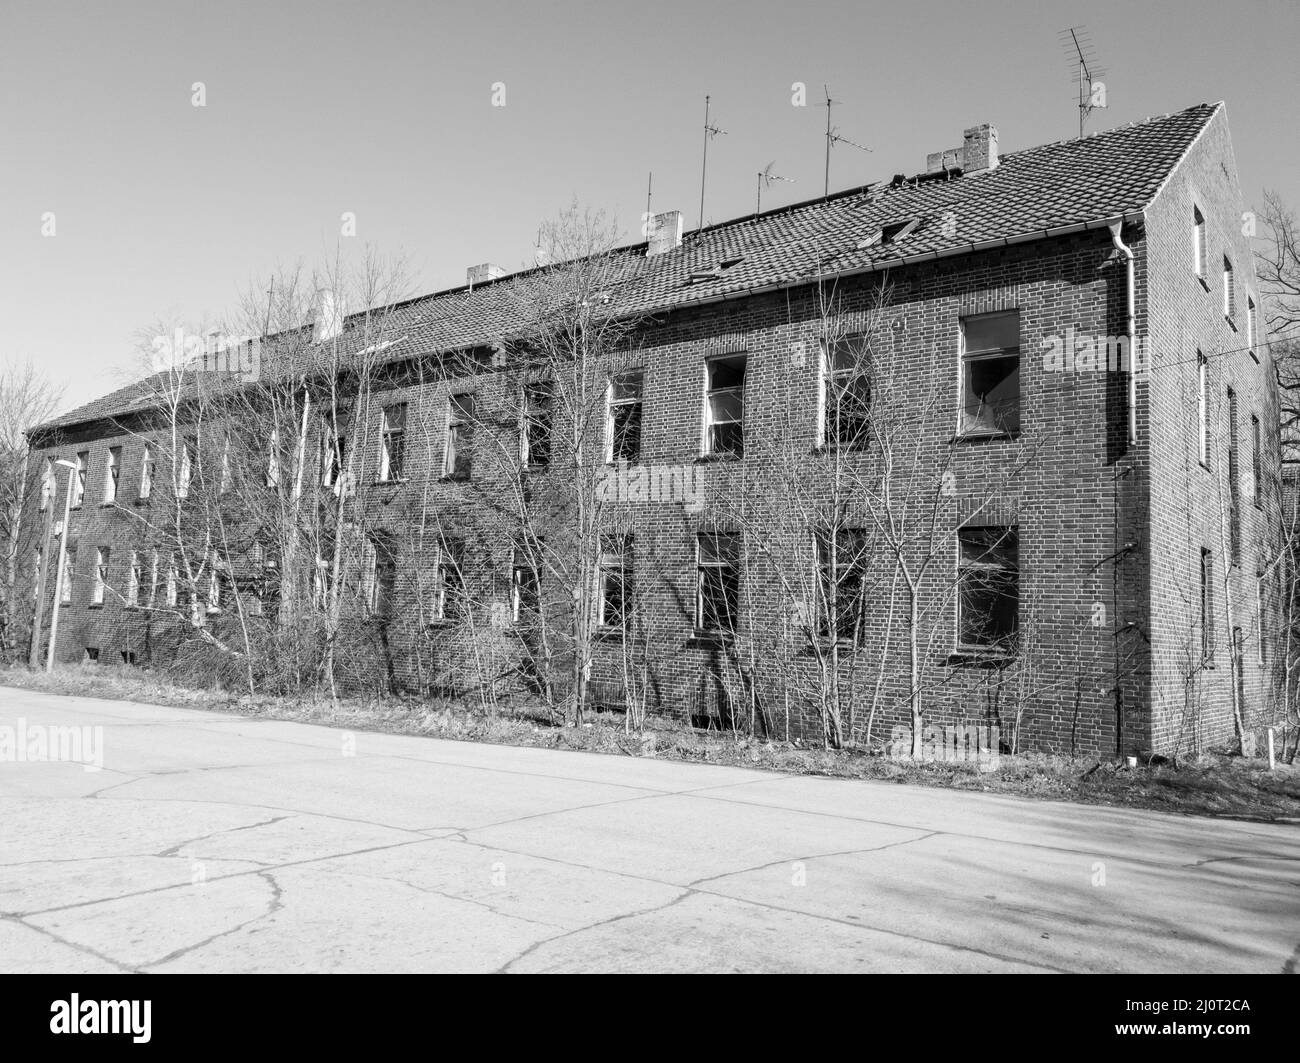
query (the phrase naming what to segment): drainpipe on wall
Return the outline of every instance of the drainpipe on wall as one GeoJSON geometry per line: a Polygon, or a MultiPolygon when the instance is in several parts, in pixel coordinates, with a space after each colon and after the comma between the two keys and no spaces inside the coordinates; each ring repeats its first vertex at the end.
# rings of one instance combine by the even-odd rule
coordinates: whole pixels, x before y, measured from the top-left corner
{"type": "Polygon", "coordinates": [[[1128,441],[1131,447],[1136,444],[1137,430],[1137,357],[1135,327],[1135,268],[1133,251],[1122,242],[1120,234],[1122,222],[1116,221],[1109,225],[1114,247],[1125,257],[1127,274],[1126,319],[1126,332],[1129,356],[1128,387],[1128,441]]]}

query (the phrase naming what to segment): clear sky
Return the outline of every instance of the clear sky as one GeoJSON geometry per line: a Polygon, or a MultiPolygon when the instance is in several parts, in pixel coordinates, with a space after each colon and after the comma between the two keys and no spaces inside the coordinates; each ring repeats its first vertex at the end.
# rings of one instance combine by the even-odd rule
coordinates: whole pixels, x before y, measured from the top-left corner
{"type": "Polygon", "coordinates": [[[1295,1],[1026,3],[666,0],[417,2],[413,0],[112,3],[0,0],[0,305],[5,323],[0,361],[31,359],[66,386],[67,407],[120,385],[138,330],[167,315],[196,320],[221,313],[250,282],[282,264],[325,259],[338,241],[342,212],[356,215],[355,249],[363,242],[411,256],[416,292],[463,284],[466,265],[490,260],[513,270],[526,262],[539,224],[574,200],[611,211],[635,240],[652,170],[655,210],[682,209],[691,228],[698,216],[704,95],[713,96],[712,120],[728,133],[711,142],[706,218],[716,221],[753,211],[756,173],[767,164],[794,183],[774,183],[764,194],[765,209],[822,193],[825,119],[821,85],[830,84],[839,133],[874,150],[837,145],[831,160],[832,190],[920,170],[927,152],[958,145],[965,126],[992,121],[1005,152],[1077,133],[1073,70],[1057,38],[1065,26],[1085,24],[1106,72],[1108,109],[1091,115],[1091,131],[1224,98],[1248,205],[1270,186],[1300,209],[1299,6],[1295,1]],[[808,87],[808,107],[791,106],[795,81],[808,87]],[[204,82],[206,106],[192,106],[194,82],[204,82]],[[503,82],[506,106],[493,106],[493,85],[503,82]],[[55,236],[41,235],[46,212],[54,214],[55,236]]]}

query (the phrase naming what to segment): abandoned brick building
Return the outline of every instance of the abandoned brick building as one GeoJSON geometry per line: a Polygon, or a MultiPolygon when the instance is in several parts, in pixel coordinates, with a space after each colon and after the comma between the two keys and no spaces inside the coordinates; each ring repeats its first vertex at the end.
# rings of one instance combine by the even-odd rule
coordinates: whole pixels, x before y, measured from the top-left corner
{"type": "MultiPolygon", "coordinates": [[[[656,215],[645,243],[615,249],[595,299],[634,323],[601,370],[593,470],[600,520],[591,571],[589,698],[604,706],[643,696],[650,711],[795,735],[826,733],[829,713],[842,740],[882,739],[920,708],[926,722],[995,722],[1007,744],[1068,753],[1162,751],[1233,741],[1235,712],[1248,730],[1278,698],[1277,408],[1224,104],[1214,103],[1077,139],[1001,154],[993,126],[968,128],[961,147],[934,152],[921,172],[683,234],[680,214],[656,215]]],[[[545,599],[580,600],[528,558],[582,515],[560,510],[523,545],[509,525],[520,506],[544,506],[563,427],[552,383],[533,375],[508,384],[507,352],[528,350],[526,294],[544,267],[513,274],[477,266],[464,287],[402,303],[375,336],[350,315],[340,327],[379,367],[349,438],[300,446],[312,492],[365,499],[356,578],[368,615],[348,653],[357,675],[371,662],[398,689],[468,693],[475,684],[450,679],[442,646],[491,664],[494,685],[527,641],[521,618],[545,599]],[[490,415],[508,392],[520,400],[516,416],[490,415]],[[417,540],[412,528],[434,521],[439,534],[417,540]]],[[[31,432],[34,465],[45,477],[46,558],[57,558],[65,482],[73,497],[61,604],[55,604],[55,572],[40,571],[36,656],[58,609],[57,659],[137,663],[179,650],[172,628],[228,631],[234,602],[244,627],[275,624],[263,583],[241,577],[248,557],[178,574],[174,554],[141,536],[142,514],[204,470],[225,489],[227,454],[207,458],[159,418],[156,379],[109,395],[31,432]]],[[[259,433],[268,455],[260,487],[283,491],[294,452],[277,429],[259,433]]],[[[257,381],[300,379],[280,335],[264,337],[257,381]]],[[[225,395],[250,385],[254,375],[226,366],[203,386],[225,395]]],[[[299,334],[305,348],[338,341],[339,323],[323,319],[299,334]]],[[[316,547],[316,594],[338,577],[316,547]]],[[[274,564],[256,543],[246,551],[262,569],[274,564]]]]}

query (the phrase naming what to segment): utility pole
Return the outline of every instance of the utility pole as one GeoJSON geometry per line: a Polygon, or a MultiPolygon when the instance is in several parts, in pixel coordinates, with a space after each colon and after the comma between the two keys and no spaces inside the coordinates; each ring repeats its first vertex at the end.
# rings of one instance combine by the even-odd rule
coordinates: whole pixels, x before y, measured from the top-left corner
{"type": "Polygon", "coordinates": [[[64,515],[60,535],[60,545],[56,575],[55,592],[51,616],[51,627],[46,660],[46,673],[52,672],[55,654],[58,622],[60,613],[69,527],[73,478],[78,472],[78,465],[61,459],[55,462],[55,466],[61,466],[69,469],[65,499],[64,515]]]}

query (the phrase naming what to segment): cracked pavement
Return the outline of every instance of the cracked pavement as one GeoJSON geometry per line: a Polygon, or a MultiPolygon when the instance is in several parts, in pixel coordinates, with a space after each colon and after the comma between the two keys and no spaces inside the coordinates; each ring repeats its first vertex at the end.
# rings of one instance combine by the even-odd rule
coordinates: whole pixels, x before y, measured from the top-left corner
{"type": "Polygon", "coordinates": [[[181,709],[0,689],[0,726],[102,726],[103,770],[65,762],[0,762],[0,969],[7,972],[532,971],[1152,971],[1294,971],[1300,962],[1300,828],[1269,825],[646,759],[465,743],[360,732],[348,757],[343,730],[181,709]]]}

